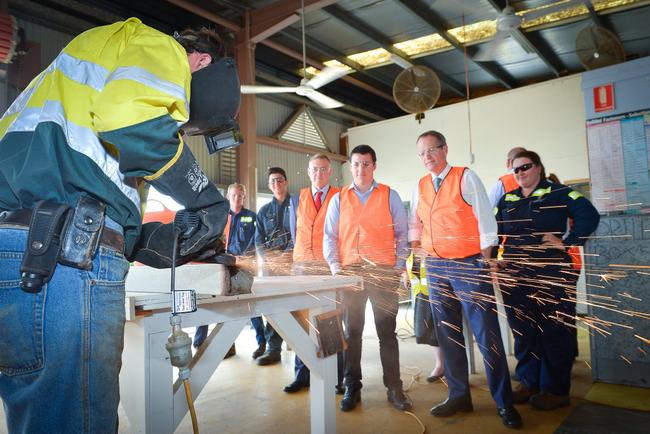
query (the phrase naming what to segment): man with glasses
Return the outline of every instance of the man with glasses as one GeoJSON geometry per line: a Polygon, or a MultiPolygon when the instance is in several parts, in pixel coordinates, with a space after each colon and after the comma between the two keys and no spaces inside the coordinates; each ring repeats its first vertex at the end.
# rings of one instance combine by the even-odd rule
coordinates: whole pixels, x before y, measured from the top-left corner
{"type": "MultiPolygon", "coordinates": [[[[340,190],[330,186],[330,178],[332,174],[331,160],[324,154],[316,154],[309,159],[308,168],[308,175],[312,186],[300,190],[299,196],[292,196],[290,203],[290,223],[292,237],[294,244],[292,269],[295,275],[321,275],[328,274],[329,268],[323,256],[323,230],[327,208],[333,196],[340,190]]],[[[284,388],[284,392],[295,393],[310,385],[310,376],[309,369],[296,354],[295,361],[295,380],[284,388]]],[[[309,310],[295,312],[303,326],[310,327],[305,319],[308,315],[309,310]]]]}
{"type": "Polygon", "coordinates": [[[362,338],[365,321],[365,308],[369,298],[372,305],[379,342],[384,384],[387,388],[387,400],[399,410],[408,410],[413,406],[402,390],[399,366],[399,349],[395,331],[398,308],[398,296],[397,291],[407,252],[407,219],[403,204],[397,192],[375,181],[376,159],[375,151],[369,145],[360,145],[351,150],[350,167],[354,182],[333,197],[328,208],[324,226],[323,253],[333,275],[344,273],[364,276],[363,289],[343,291],[344,318],[348,347],[344,355],[344,382],[346,389],[340,407],[342,411],[352,411],[360,400],[362,384],[361,360],[362,338]]]}
{"type": "MultiPolygon", "coordinates": [[[[289,212],[290,196],[288,192],[288,183],[285,170],[279,167],[271,167],[268,171],[268,185],[273,194],[273,198],[271,202],[261,207],[258,212],[255,240],[256,249],[263,262],[263,275],[267,276],[284,274],[283,270],[287,270],[287,263],[290,259],[290,252],[293,247],[293,243],[291,238],[289,212]]],[[[278,363],[281,359],[281,347],[283,339],[268,322],[265,327],[266,351],[257,360],[257,365],[268,365],[278,363]]]]}
{"type": "Polygon", "coordinates": [[[497,224],[485,190],[478,176],[468,168],[450,166],[447,161],[448,148],[445,137],[437,131],[427,131],[419,136],[416,143],[417,153],[428,172],[417,184],[412,199],[409,239],[416,253],[426,257],[427,280],[432,310],[444,359],[446,377],[448,381],[448,399],[430,409],[431,414],[437,417],[448,417],[460,412],[468,412],[473,410],[469,386],[467,358],[465,354],[462,317],[464,313],[471,326],[483,356],[489,387],[504,425],[515,429],[522,425],[521,417],[513,405],[513,399],[507,364],[496,313],[495,297],[487,264],[495,255],[497,241],[497,224]]]}
{"type": "Polygon", "coordinates": [[[514,147],[507,153],[506,165],[507,173],[500,177],[498,181],[493,186],[488,195],[491,204],[493,208],[496,207],[499,201],[504,194],[519,187],[512,171],[512,164],[514,156],[521,152],[525,152],[525,148],[521,147],[514,147]]]}

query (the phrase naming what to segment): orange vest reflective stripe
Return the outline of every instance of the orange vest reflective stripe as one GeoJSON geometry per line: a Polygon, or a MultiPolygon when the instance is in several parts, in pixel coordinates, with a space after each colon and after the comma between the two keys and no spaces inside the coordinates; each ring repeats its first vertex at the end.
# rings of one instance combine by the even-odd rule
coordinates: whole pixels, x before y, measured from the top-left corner
{"type": "Polygon", "coordinates": [[[229,211],[226,225],[224,229],[223,235],[225,239],[225,249],[227,250],[229,243],[229,237],[231,228],[232,220],[232,215],[229,211]]]}
{"type": "Polygon", "coordinates": [[[343,188],[340,193],[339,246],[339,257],[342,265],[346,266],[368,261],[374,264],[378,264],[394,266],[396,261],[396,245],[395,241],[392,215],[390,209],[390,187],[378,183],[370,195],[365,205],[362,205],[353,188],[349,187],[343,188]]]}
{"type": "Polygon", "coordinates": [[[505,175],[504,175],[499,178],[504,188],[504,194],[510,192],[510,191],[518,189],[519,187],[518,182],[517,184],[514,174],[510,173],[509,173],[505,175]]]}
{"type": "Polygon", "coordinates": [[[321,208],[317,211],[310,187],[301,190],[298,202],[298,208],[296,211],[296,239],[293,254],[293,261],[324,261],[323,252],[323,232],[327,208],[333,195],[340,191],[339,189],[330,187],[327,195],[322,202],[321,208]]]}
{"type": "Polygon", "coordinates": [[[422,248],[431,256],[451,259],[469,257],[480,253],[480,236],[478,228],[478,223],[473,213],[473,209],[463,198],[461,192],[461,185],[462,177],[466,168],[462,167],[452,167],[442,183],[438,192],[436,194],[430,173],[420,179],[417,215],[423,223],[423,231],[421,241],[422,248]]]}

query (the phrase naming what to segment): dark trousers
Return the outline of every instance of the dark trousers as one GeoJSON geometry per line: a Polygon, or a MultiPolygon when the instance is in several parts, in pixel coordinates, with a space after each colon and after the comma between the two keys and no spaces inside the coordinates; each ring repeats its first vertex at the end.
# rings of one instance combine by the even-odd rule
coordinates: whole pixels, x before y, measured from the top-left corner
{"type": "Polygon", "coordinates": [[[445,376],[448,382],[449,398],[459,398],[470,394],[469,383],[468,365],[462,328],[463,324],[462,319],[464,314],[469,322],[483,357],[490,391],[498,407],[507,407],[512,405],[512,393],[508,368],[496,312],[495,297],[491,282],[489,270],[480,263],[478,255],[469,258],[450,260],[428,257],[426,261],[427,279],[433,316],[435,318],[439,343],[444,356],[445,368],[445,376]]]}
{"type": "Polygon", "coordinates": [[[362,338],[365,322],[365,309],[367,301],[371,302],[374,315],[376,329],[379,340],[384,385],[388,388],[401,390],[402,386],[399,367],[399,349],[396,334],[396,318],[398,310],[398,295],[396,291],[385,290],[374,288],[372,284],[364,282],[365,290],[348,290],[343,292],[343,301],[345,309],[344,322],[348,347],[344,355],[344,384],[349,387],[361,387],[362,372],[361,368],[362,338]]]}
{"type": "Polygon", "coordinates": [[[260,316],[251,318],[251,324],[256,333],[256,339],[258,346],[263,344],[265,341],[265,332],[264,323],[262,318],[263,317],[260,316]]]}
{"type": "Polygon", "coordinates": [[[522,383],[531,388],[538,389],[558,395],[568,395],[570,389],[571,371],[576,354],[577,338],[575,323],[576,308],[575,295],[577,276],[570,268],[555,265],[540,267],[511,267],[507,272],[514,280],[515,286],[501,286],[509,324],[513,331],[515,351],[517,362],[516,372],[522,383]]]}

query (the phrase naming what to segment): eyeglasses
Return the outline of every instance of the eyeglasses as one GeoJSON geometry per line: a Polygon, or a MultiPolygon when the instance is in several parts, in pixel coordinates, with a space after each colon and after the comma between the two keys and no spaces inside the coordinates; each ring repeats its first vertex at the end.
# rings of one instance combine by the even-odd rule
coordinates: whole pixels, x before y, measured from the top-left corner
{"type": "Polygon", "coordinates": [[[282,177],[278,177],[274,178],[270,178],[269,180],[269,184],[278,184],[282,183],[286,181],[287,180],[282,177]]]}
{"type": "Polygon", "coordinates": [[[362,162],[352,162],[351,165],[354,168],[358,168],[361,166],[363,166],[365,168],[371,167],[374,163],[370,161],[364,161],[362,162]]]}
{"type": "Polygon", "coordinates": [[[432,156],[437,152],[442,149],[445,145],[444,144],[440,144],[434,147],[431,147],[422,152],[417,154],[418,157],[422,159],[426,156],[428,157],[432,156]]]}
{"type": "Polygon", "coordinates": [[[329,167],[313,167],[309,169],[309,170],[314,173],[325,173],[328,171],[329,167]]]}
{"type": "Polygon", "coordinates": [[[535,164],[533,163],[527,163],[512,169],[514,173],[514,174],[518,174],[520,172],[525,172],[532,168],[535,164]]]}

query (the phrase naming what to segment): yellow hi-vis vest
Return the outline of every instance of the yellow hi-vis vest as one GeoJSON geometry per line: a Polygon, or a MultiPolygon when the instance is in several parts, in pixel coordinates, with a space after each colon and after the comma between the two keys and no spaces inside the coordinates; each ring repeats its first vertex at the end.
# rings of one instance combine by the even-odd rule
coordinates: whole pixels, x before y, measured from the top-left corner
{"type": "Polygon", "coordinates": [[[412,270],[414,261],[414,255],[413,253],[407,258],[406,263],[406,267],[409,279],[410,279],[413,297],[417,296],[417,294],[421,293],[428,298],[429,294],[427,286],[426,269],[425,264],[422,260],[420,263],[420,268],[417,274],[412,270]]]}

